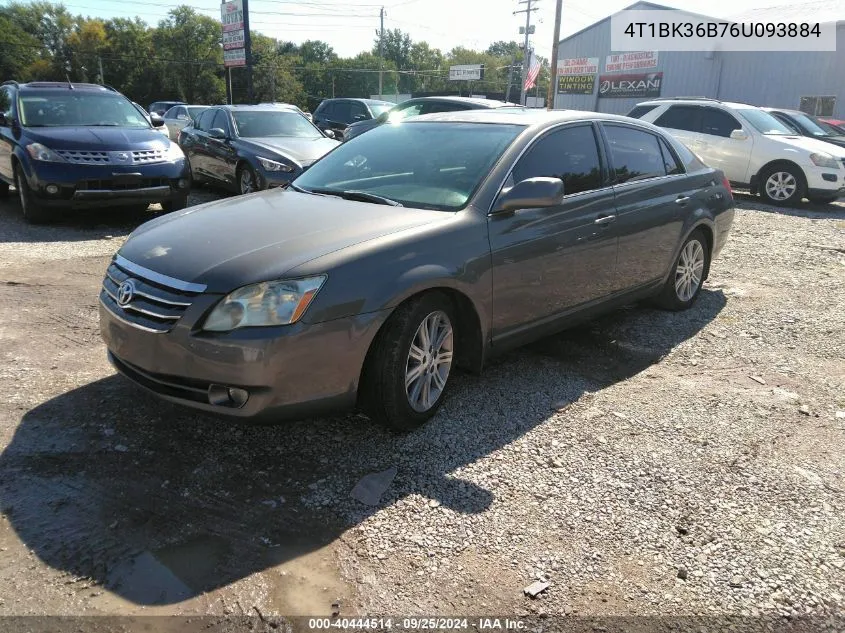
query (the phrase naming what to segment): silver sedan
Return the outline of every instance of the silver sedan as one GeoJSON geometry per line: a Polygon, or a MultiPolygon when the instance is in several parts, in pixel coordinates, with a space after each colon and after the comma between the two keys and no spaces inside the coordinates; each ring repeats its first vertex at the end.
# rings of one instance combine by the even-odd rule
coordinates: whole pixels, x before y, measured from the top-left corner
{"type": "Polygon", "coordinates": [[[178,140],[179,132],[188,124],[196,120],[201,113],[210,106],[184,105],[178,105],[170,108],[164,115],[164,121],[168,132],[169,138],[175,142],[178,140]]]}

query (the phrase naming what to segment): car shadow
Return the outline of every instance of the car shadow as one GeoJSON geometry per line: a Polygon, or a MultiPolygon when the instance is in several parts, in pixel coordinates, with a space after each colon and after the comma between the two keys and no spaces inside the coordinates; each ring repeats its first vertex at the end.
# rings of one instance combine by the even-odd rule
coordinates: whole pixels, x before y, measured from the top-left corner
{"type": "Polygon", "coordinates": [[[833,204],[818,204],[803,200],[798,204],[787,207],[780,207],[768,204],[762,201],[760,197],[741,191],[734,191],[734,198],[739,208],[804,218],[811,219],[845,219],[845,199],[833,204]]]}
{"type": "MultiPolygon", "coordinates": [[[[484,512],[496,499],[496,486],[482,487],[461,477],[461,470],[509,445],[549,419],[562,406],[646,370],[717,317],[727,302],[721,291],[704,290],[694,309],[678,314],[638,306],[622,310],[511,353],[491,363],[482,376],[456,375],[453,392],[436,417],[425,427],[407,435],[392,434],[355,415],[297,422],[273,427],[236,424],[159,401],[116,374],[60,395],[26,412],[0,459],[0,506],[22,542],[45,563],[76,578],[87,578],[139,605],[171,604],[223,586],[329,545],[383,507],[402,501],[429,512],[433,506],[466,515],[484,512]],[[396,476],[374,508],[350,498],[351,489],[362,476],[396,467],[396,476]]],[[[408,525],[408,539],[413,539],[414,525],[408,525]]]]}

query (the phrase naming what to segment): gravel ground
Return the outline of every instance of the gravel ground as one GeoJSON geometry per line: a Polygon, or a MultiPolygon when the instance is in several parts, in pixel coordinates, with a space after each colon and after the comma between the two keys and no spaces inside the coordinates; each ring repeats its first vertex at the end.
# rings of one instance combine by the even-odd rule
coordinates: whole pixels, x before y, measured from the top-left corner
{"type": "MultiPolygon", "coordinates": [[[[458,376],[453,393],[433,422],[411,435],[392,436],[360,416],[315,420],[269,428],[235,425],[156,401],[112,374],[97,332],[96,293],[107,260],[142,217],[114,223],[101,215],[54,227],[26,227],[18,218],[16,204],[0,203],[0,377],[18,386],[0,406],[0,614],[272,613],[568,615],[833,616],[845,612],[845,319],[845,205],[778,210],[740,196],[733,233],[694,310],[675,315],[635,306],[500,358],[479,377],[458,376]],[[360,478],[381,471],[389,483],[377,506],[366,506],[349,495],[360,478]],[[522,589],[540,579],[549,586],[533,600],[522,589]]],[[[192,203],[216,197],[202,189],[192,203]]]]}

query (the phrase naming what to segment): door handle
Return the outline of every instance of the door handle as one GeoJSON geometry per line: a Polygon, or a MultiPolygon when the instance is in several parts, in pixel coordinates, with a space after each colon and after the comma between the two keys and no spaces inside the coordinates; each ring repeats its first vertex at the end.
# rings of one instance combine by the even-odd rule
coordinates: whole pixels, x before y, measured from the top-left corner
{"type": "Polygon", "coordinates": [[[689,196],[680,196],[675,200],[676,204],[682,205],[682,206],[686,205],[690,198],[689,196]]]}
{"type": "Polygon", "coordinates": [[[611,214],[613,215],[608,215],[600,216],[594,220],[594,224],[599,225],[606,225],[612,223],[616,218],[616,214],[611,214]]]}

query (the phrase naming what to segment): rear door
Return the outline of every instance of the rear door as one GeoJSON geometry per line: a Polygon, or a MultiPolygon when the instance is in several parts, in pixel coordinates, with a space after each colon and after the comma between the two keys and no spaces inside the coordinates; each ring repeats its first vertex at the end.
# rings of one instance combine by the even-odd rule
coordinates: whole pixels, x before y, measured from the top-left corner
{"type": "Polygon", "coordinates": [[[656,134],[643,128],[617,123],[602,123],[602,131],[607,144],[610,163],[613,170],[615,204],[617,212],[616,228],[619,238],[618,243],[616,291],[628,291],[662,278],[669,267],[682,230],[684,217],[692,210],[696,193],[673,150],[656,134]]]}
{"type": "Polygon", "coordinates": [[[707,164],[724,172],[730,181],[737,183],[748,183],[750,179],[748,173],[751,156],[754,144],[754,137],[749,130],[744,129],[740,121],[729,112],[719,108],[707,106],[701,106],[700,120],[701,128],[700,138],[705,148],[701,154],[707,164]],[[746,134],[746,139],[737,139],[731,138],[731,133],[735,130],[744,130],[746,134]]]}
{"type": "Polygon", "coordinates": [[[602,163],[602,153],[594,124],[587,122],[560,126],[545,133],[531,145],[515,165],[503,189],[530,177],[559,177],[564,181],[565,196],[561,204],[552,208],[522,209],[512,213],[492,214],[487,220],[492,253],[493,275],[493,338],[502,339],[548,322],[582,304],[600,299],[610,293],[615,285],[617,237],[613,222],[615,218],[614,195],[602,163]]]}
{"type": "Polygon", "coordinates": [[[13,93],[9,87],[0,87],[0,113],[4,114],[7,120],[5,125],[0,127],[0,178],[8,183],[13,183],[12,157],[15,141],[11,127],[8,123],[14,115],[13,93]]]}
{"type": "Polygon", "coordinates": [[[700,133],[701,127],[701,108],[696,105],[672,105],[654,120],[654,124],[667,130],[671,135],[679,140],[700,156],[706,160],[704,141],[700,133]]]}

